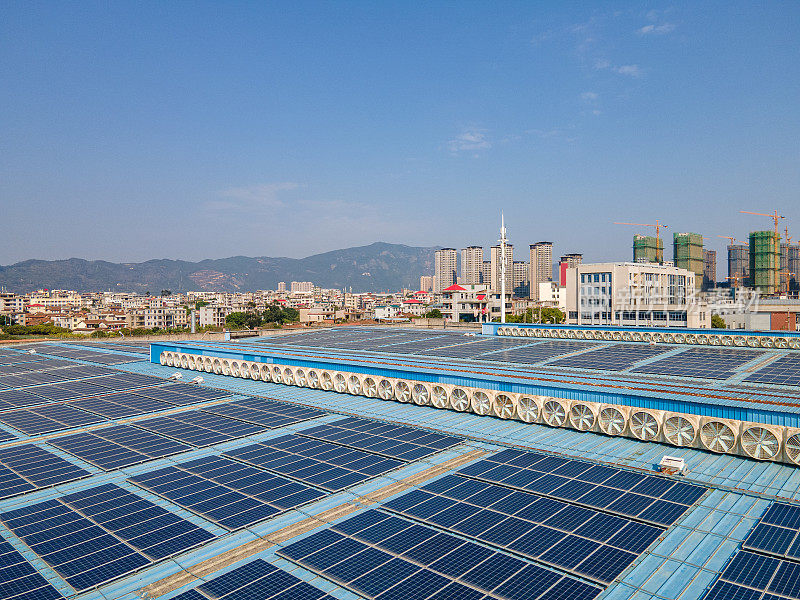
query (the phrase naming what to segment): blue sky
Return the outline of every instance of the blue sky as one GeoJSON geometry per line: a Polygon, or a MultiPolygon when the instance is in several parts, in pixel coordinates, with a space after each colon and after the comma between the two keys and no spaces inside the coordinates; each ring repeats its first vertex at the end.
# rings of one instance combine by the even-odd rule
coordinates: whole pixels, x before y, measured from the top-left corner
{"type": "Polygon", "coordinates": [[[740,209],[783,213],[796,240],[800,231],[800,3],[381,2],[175,2],[55,3],[5,3],[0,24],[0,195],[3,225],[0,265],[30,258],[81,258],[132,261],[160,258],[201,259],[235,255],[300,256],[379,240],[414,245],[491,245],[496,238],[500,209],[505,210],[510,239],[519,249],[544,238],[556,242],[555,253],[583,252],[590,261],[628,259],[634,228],[612,225],[612,221],[666,222],[672,231],[699,231],[712,249],[724,250],[722,235],[746,236],[749,230],[772,228],[769,219],[738,214],[740,209]]]}

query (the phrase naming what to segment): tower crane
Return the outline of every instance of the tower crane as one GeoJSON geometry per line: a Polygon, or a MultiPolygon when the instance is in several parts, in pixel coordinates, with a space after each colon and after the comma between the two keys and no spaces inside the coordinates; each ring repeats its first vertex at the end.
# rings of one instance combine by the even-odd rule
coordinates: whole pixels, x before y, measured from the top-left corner
{"type": "Polygon", "coordinates": [[[667,228],[668,226],[656,220],[655,224],[627,223],[629,222],[614,222],[614,224],[620,225],[624,225],[644,227],[653,227],[655,228],[657,243],[657,254],[656,258],[659,263],[663,262],[663,250],[659,248],[660,244],[660,228],[667,228]]]}
{"type": "Polygon", "coordinates": [[[780,270],[780,258],[781,254],[780,249],[780,239],[778,227],[780,220],[786,218],[778,213],[776,209],[773,214],[761,213],[749,211],[740,211],[740,213],[768,217],[773,219],[774,225],[775,266],[774,289],[778,290],[780,287],[779,274],[776,272],[780,270]]]}

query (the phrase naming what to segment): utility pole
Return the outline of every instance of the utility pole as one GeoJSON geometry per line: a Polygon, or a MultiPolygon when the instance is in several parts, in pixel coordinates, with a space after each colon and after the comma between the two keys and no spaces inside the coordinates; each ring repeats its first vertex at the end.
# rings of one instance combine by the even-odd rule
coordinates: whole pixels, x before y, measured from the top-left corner
{"type": "Polygon", "coordinates": [[[500,232],[501,258],[501,323],[505,324],[506,320],[505,294],[506,286],[506,244],[507,240],[506,235],[506,229],[504,223],[504,215],[501,210],[501,228],[500,232]]]}

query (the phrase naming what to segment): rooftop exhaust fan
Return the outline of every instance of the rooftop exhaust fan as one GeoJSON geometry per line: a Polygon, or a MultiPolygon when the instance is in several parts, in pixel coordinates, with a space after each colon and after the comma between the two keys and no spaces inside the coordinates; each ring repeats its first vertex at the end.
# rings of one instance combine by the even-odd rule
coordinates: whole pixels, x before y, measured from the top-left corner
{"type": "Polygon", "coordinates": [[[314,370],[309,370],[307,374],[306,380],[308,388],[313,388],[315,389],[319,387],[320,378],[318,373],[314,370]]]}
{"type": "Polygon", "coordinates": [[[471,405],[474,413],[481,415],[488,415],[491,411],[491,402],[489,397],[485,392],[479,391],[475,391],[472,396],[472,400],[471,405]]]}
{"type": "Polygon", "coordinates": [[[494,413],[499,417],[505,419],[510,419],[514,416],[515,410],[515,406],[513,401],[507,394],[499,394],[495,397],[494,404],[494,413]]]}
{"type": "Polygon", "coordinates": [[[550,400],[545,402],[542,412],[544,421],[549,425],[554,426],[563,426],[566,422],[567,414],[563,405],[556,400],[550,400]]]}
{"type": "Polygon", "coordinates": [[[431,403],[434,407],[442,409],[447,407],[448,403],[448,394],[446,389],[441,386],[433,386],[431,394],[431,403]]]}
{"type": "Polygon", "coordinates": [[[412,398],[414,403],[421,406],[428,404],[430,399],[430,394],[427,386],[421,383],[418,383],[413,386],[412,391],[412,398]]]}
{"type": "Polygon", "coordinates": [[[670,443],[676,446],[682,447],[689,446],[693,443],[697,432],[695,425],[688,419],[682,416],[676,415],[667,418],[664,423],[663,430],[665,439],[670,443]]]}
{"type": "Polygon", "coordinates": [[[624,430],[626,426],[626,419],[622,412],[616,408],[610,407],[605,407],[600,411],[599,425],[601,430],[607,434],[613,436],[620,435],[624,430]]]}
{"type": "Polygon", "coordinates": [[[735,449],[736,441],[736,435],[730,426],[720,421],[713,420],[705,423],[700,430],[700,438],[703,446],[707,449],[717,453],[730,453],[735,449]]]}
{"type": "Polygon", "coordinates": [[[531,423],[536,421],[539,416],[539,407],[536,401],[530,397],[522,396],[517,402],[517,413],[523,422],[531,423]]]}
{"type": "Polygon", "coordinates": [[[467,410],[470,404],[468,395],[466,391],[460,388],[454,388],[450,395],[450,405],[454,410],[462,412],[467,410]]]}
{"type": "Polygon", "coordinates": [[[786,440],[784,448],[787,457],[796,464],[800,464],[800,432],[790,435],[786,440]]]}
{"type": "Polygon", "coordinates": [[[294,381],[295,385],[302,387],[306,387],[307,375],[303,370],[298,368],[294,374],[294,381]]]}
{"type": "Polygon", "coordinates": [[[655,416],[645,411],[635,411],[630,418],[630,429],[635,437],[643,441],[653,441],[657,439],[660,429],[659,424],[655,416]]]}
{"type": "Polygon", "coordinates": [[[354,374],[348,378],[348,392],[353,395],[360,395],[362,390],[362,385],[360,380],[358,376],[354,374]]]}
{"type": "Polygon", "coordinates": [[[395,388],[395,399],[403,403],[407,403],[411,402],[411,389],[409,385],[404,381],[401,380],[396,383],[395,388]]]}
{"type": "Polygon", "coordinates": [[[750,457],[760,460],[767,460],[775,458],[778,454],[780,450],[780,442],[777,437],[769,428],[761,426],[756,426],[745,429],[740,438],[740,443],[743,451],[750,457]]]}
{"type": "Polygon", "coordinates": [[[378,395],[381,399],[386,400],[392,400],[394,393],[393,385],[389,380],[385,379],[381,379],[378,385],[378,395]]]}
{"type": "Polygon", "coordinates": [[[373,398],[377,396],[377,385],[375,381],[372,377],[366,377],[362,384],[362,388],[363,394],[367,397],[373,398]]]}
{"type": "Polygon", "coordinates": [[[595,416],[591,409],[585,404],[578,403],[573,405],[570,411],[570,421],[573,427],[579,430],[585,431],[592,429],[595,423],[595,416]]]}

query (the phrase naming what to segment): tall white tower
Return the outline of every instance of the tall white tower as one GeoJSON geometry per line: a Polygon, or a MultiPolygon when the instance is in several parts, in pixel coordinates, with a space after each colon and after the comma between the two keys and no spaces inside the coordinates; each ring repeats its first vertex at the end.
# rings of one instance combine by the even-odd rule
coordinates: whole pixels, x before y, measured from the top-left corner
{"type": "Polygon", "coordinates": [[[500,237],[501,255],[500,280],[501,323],[506,323],[506,305],[505,301],[506,289],[506,244],[507,240],[506,233],[506,229],[504,223],[504,215],[501,210],[501,222],[500,237]]]}

